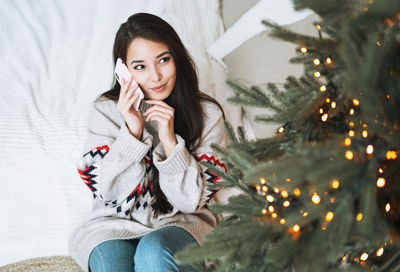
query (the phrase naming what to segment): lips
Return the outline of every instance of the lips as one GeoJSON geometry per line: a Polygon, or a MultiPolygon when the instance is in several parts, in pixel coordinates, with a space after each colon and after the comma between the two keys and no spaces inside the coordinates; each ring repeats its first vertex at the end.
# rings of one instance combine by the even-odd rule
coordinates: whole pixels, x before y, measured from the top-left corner
{"type": "Polygon", "coordinates": [[[156,92],[160,92],[164,90],[166,84],[164,84],[162,85],[157,86],[155,87],[150,89],[156,92]]]}

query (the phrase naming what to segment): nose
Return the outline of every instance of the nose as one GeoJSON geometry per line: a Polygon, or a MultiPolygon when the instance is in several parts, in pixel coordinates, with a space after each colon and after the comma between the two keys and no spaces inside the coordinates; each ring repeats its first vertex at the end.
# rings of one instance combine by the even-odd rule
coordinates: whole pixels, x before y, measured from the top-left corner
{"type": "Polygon", "coordinates": [[[151,71],[151,75],[150,75],[152,83],[153,82],[159,82],[162,78],[162,74],[159,68],[160,67],[154,66],[153,67],[151,71]]]}

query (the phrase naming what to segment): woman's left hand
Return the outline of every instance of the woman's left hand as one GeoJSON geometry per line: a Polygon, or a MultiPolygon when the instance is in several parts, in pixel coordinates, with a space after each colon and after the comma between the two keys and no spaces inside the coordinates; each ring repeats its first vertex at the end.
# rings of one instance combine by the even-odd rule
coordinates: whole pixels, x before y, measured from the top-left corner
{"type": "Polygon", "coordinates": [[[155,105],[146,111],[143,115],[146,117],[146,121],[157,121],[158,125],[158,135],[161,143],[162,143],[167,156],[168,157],[172,152],[177,143],[174,131],[174,111],[176,111],[162,100],[147,100],[146,103],[155,105]]]}

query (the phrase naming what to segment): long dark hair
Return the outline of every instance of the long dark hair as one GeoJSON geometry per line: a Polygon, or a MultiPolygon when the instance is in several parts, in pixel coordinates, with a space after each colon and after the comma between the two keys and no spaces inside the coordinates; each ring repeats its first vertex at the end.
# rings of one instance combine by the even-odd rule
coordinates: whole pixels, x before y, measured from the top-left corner
{"type": "MultiPolygon", "coordinates": [[[[165,21],[159,17],[148,13],[136,13],[128,18],[127,22],[123,23],[117,32],[114,43],[113,52],[114,64],[120,57],[126,64],[127,50],[131,42],[136,38],[142,38],[156,42],[162,42],[167,46],[174,60],[176,67],[176,80],[174,88],[170,95],[163,101],[175,109],[174,122],[174,127],[175,133],[181,136],[185,141],[185,146],[191,154],[200,146],[200,138],[203,128],[204,115],[200,102],[202,100],[213,102],[220,108],[225,119],[223,110],[221,106],[216,100],[199,90],[197,73],[195,65],[179,37],[173,28],[165,21]]],[[[157,168],[154,167],[153,187],[156,198],[156,201],[154,206],[155,212],[154,216],[168,213],[172,211],[172,206],[168,201],[161,189],[159,183],[159,174],[157,168]]],[[[112,89],[102,94],[102,96],[115,101],[118,101],[120,89],[120,84],[116,81],[112,89]]]]}

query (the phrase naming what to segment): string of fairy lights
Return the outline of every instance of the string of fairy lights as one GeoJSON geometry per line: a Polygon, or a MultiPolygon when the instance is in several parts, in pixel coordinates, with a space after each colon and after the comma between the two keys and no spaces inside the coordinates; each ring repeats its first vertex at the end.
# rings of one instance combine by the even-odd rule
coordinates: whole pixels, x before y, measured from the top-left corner
{"type": "MultiPolygon", "coordinates": [[[[286,189],[276,187],[272,188],[268,186],[265,178],[261,177],[256,187],[258,194],[262,195],[266,200],[265,204],[261,211],[261,215],[268,216],[274,220],[278,220],[280,224],[285,225],[287,220],[278,214],[278,207],[275,205],[281,205],[284,209],[291,205],[294,198],[286,189]]],[[[320,79],[323,75],[326,79],[327,83],[321,83],[319,90],[322,93],[330,91],[330,96],[325,99],[325,105],[319,108],[319,114],[321,122],[327,122],[329,118],[329,110],[337,108],[337,104],[335,100],[337,92],[335,87],[332,82],[328,72],[328,68],[334,65],[333,59],[329,56],[325,58],[319,56],[312,61],[316,71],[313,74],[315,78],[320,79]]],[[[358,133],[363,138],[369,138],[368,124],[362,124],[362,128],[360,132],[356,131],[354,122],[350,121],[348,124],[350,128],[348,132],[348,136],[344,140],[344,145],[348,148],[345,152],[344,155],[347,160],[354,160],[354,153],[350,149],[352,142],[352,138],[356,137],[358,133]]],[[[321,226],[322,231],[326,229],[329,222],[333,221],[335,214],[331,211],[327,211],[323,219],[324,220],[321,226]]],[[[375,184],[379,188],[384,188],[386,184],[386,180],[383,176],[383,168],[378,168],[378,177],[375,184]]],[[[287,232],[295,237],[299,236],[302,230],[300,224],[295,224],[287,228],[287,232]]],[[[361,102],[355,98],[348,110],[350,116],[357,114],[361,102]]],[[[365,262],[372,252],[363,252],[358,256],[354,257],[353,261],[365,262]]],[[[321,196],[315,192],[310,193],[311,201],[315,206],[321,203],[321,196]]],[[[397,159],[397,152],[394,150],[388,150],[386,153],[386,160],[392,160],[397,159]]],[[[340,186],[340,181],[337,179],[332,179],[329,186],[332,191],[337,190],[340,186]]],[[[374,143],[368,143],[365,148],[366,155],[374,155],[374,143]]],[[[386,243],[374,252],[377,257],[383,256],[384,251],[384,247],[388,244],[386,243]]],[[[302,193],[299,188],[295,188],[291,194],[298,198],[302,193]]],[[[363,218],[363,212],[358,212],[355,217],[356,222],[360,222],[363,218]]],[[[278,133],[282,134],[286,131],[287,124],[278,128],[278,133]]],[[[311,51],[305,47],[301,47],[299,51],[303,54],[307,54],[311,51]]],[[[385,203],[385,210],[388,214],[391,209],[390,203],[385,203]]],[[[316,24],[319,36],[322,40],[321,26],[316,24]]],[[[301,210],[302,217],[307,217],[309,212],[301,210]]],[[[329,200],[332,204],[336,199],[332,195],[329,200]]],[[[346,261],[349,256],[343,256],[342,261],[346,261]]],[[[291,182],[291,178],[287,178],[285,182],[291,182]]],[[[377,46],[381,46],[381,42],[377,42],[377,46]]]]}

